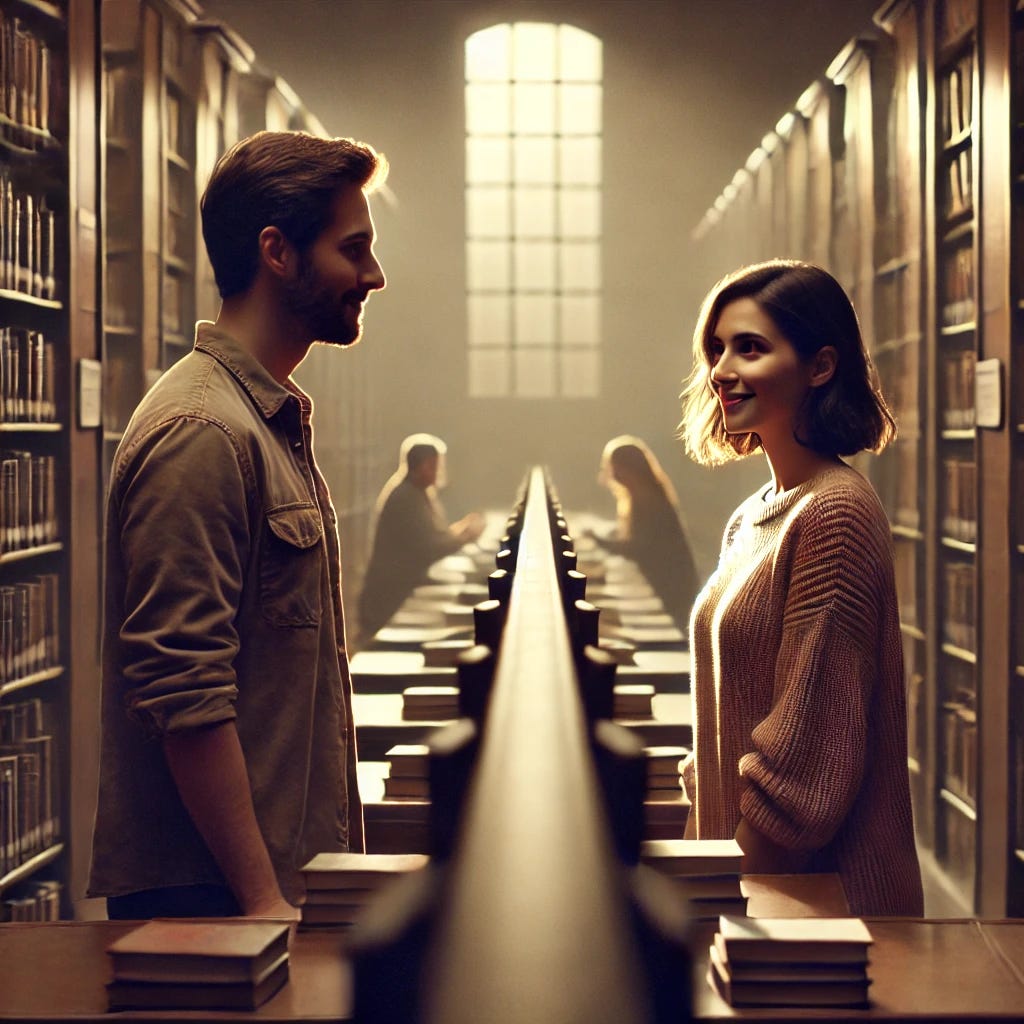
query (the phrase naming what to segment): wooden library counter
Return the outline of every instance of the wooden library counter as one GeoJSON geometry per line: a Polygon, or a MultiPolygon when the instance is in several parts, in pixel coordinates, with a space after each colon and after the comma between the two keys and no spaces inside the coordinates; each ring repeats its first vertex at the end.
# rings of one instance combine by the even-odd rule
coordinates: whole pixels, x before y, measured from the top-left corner
{"type": "MultiPolygon", "coordinates": [[[[423,743],[429,735],[447,721],[407,720],[402,718],[403,700],[401,693],[357,693],[353,697],[353,710],[358,740],[360,758],[368,760],[382,760],[388,749],[397,744],[423,743]]],[[[652,699],[653,717],[622,719],[622,723],[635,732],[646,746],[665,745],[688,746],[692,743],[691,704],[689,693],[656,693],[652,699]]]]}
{"type": "MultiPolygon", "coordinates": [[[[892,919],[866,919],[874,940],[870,955],[871,1007],[860,1010],[823,1010],[788,1008],[734,1009],[721,1000],[704,979],[708,949],[716,924],[704,922],[693,933],[693,1007],[695,1020],[744,1019],[766,1021],[880,1020],[890,1022],[957,1021],[990,1022],[1024,1021],[1024,920],[1007,921],[892,919]]],[[[0,1020],[67,1021],[113,1019],[106,1009],[107,945],[134,926],[128,922],[95,921],[0,925],[0,1020]]],[[[345,953],[345,930],[299,931],[291,951],[291,982],[258,1010],[239,1012],[163,1012],[121,1011],[117,1020],[261,1020],[285,1022],[350,1019],[352,1006],[352,974],[345,953]]],[[[843,895],[835,876],[744,876],[750,916],[841,916],[846,913],[843,895]]]]}

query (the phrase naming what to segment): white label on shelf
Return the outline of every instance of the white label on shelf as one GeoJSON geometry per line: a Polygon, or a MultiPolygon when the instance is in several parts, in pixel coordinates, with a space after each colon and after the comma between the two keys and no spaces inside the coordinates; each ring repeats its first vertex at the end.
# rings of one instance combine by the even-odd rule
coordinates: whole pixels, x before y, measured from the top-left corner
{"type": "Polygon", "coordinates": [[[100,427],[102,421],[101,393],[102,389],[102,367],[99,361],[87,358],[81,358],[78,363],[78,426],[83,429],[100,427]]]}
{"type": "Polygon", "coordinates": [[[1002,381],[1001,362],[997,357],[978,361],[975,368],[975,425],[980,428],[999,429],[1002,425],[1002,381]]]}

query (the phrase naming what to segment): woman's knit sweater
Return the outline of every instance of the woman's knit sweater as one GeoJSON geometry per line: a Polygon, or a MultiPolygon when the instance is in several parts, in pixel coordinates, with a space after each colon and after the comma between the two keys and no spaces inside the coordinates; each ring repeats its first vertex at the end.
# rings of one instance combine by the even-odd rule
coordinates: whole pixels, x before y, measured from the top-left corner
{"type": "Polygon", "coordinates": [[[696,600],[691,620],[694,754],[684,769],[684,781],[693,805],[687,834],[702,838],[732,838],[742,815],[754,828],[784,848],[814,852],[806,871],[834,871],[840,875],[853,913],[860,915],[922,915],[923,903],[920,872],[915,848],[907,763],[906,718],[901,639],[894,582],[891,538],[887,518],[870,484],[852,468],[841,464],[776,497],[765,487],[738,507],[727,526],[719,565],[696,600]]]}

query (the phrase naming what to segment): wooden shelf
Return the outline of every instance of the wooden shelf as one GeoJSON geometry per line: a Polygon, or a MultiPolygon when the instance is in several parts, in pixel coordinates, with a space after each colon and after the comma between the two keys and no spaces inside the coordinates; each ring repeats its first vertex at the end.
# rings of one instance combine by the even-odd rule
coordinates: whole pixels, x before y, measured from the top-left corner
{"type": "Polygon", "coordinates": [[[957,660],[968,664],[975,665],[977,661],[977,656],[974,652],[950,643],[942,643],[941,647],[941,651],[945,654],[957,660]]]}
{"type": "Polygon", "coordinates": [[[964,541],[949,537],[941,537],[940,542],[941,546],[948,549],[972,555],[976,554],[977,550],[977,546],[975,542],[964,541]]]}
{"type": "Polygon", "coordinates": [[[907,636],[919,641],[925,641],[927,638],[926,634],[918,626],[908,623],[901,622],[900,627],[902,633],[907,636]]]}
{"type": "Polygon", "coordinates": [[[976,323],[973,319],[962,323],[946,325],[942,325],[939,329],[940,335],[944,337],[953,337],[973,333],[976,329],[976,323]]]}
{"type": "Polygon", "coordinates": [[[977,814],[976,810],[966,799],[946,788],[940,789],[940,797],[944,805],[950,807],[972,823],[976,823],[977,819],[977,814]]]}
{"type": "Polygon", "coordinates": [[[64,546],[62,542],[54,542],[46,544],[7,552],[0,554],[0,565],[4,565],[39,557],[50,554],[61,552],[64,546]]]}
{"type": "Polygon", "coordinates": [[[66,670],[63,666],[55,666],[9,682],[4,684],[0,685],[0,698],[11,693],[23,690],[61,677],[66,670]]]}
{"type": "Polygon", "coordinates": [[[0,432],[11,433],[60,433],[63,429],[63,424],[56,422],[15,421],[0,423],[0,432]]]}
{"type": "Polygon", "coordinates": [[[0,893],[14,885],[31,877],[41,868],[54,862],[60,857],[64,850],[64,843],[58,843],[35,855],[5,875],[0,877],[0,893]]]}
{"type": "Polygon", "coordinates": [[[64,309],[64,305],[61,301],[46,299],[10,289],[0,288],[0,300],[48,310],[59,311],[64,309]]]}

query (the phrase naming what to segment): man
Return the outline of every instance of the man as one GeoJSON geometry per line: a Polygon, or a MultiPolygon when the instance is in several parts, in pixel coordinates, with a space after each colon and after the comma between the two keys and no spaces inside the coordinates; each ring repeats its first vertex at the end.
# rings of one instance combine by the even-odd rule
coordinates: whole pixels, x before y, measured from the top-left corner
{"type": "Polygon", "coordinates": [[[358,607],[360,643],[364,647],[379,629],[392,617],[415,586],[424,582],[430,565],[480,537],[485,522],[479,513],[472,513],[449,525],[437,492],[444,482],[443,463],[447,448],[441,439],[428,434],[414,434],[404,440],[401,447],[398,468],[385,485],[377,499],[371,552],[358,607]]]}
{"type": "Polygon", "coordinates": [[[386,178],[387,161],[362,143],[289,132],[261,132],[237,144],[217,164],[201,202],[203,233],[223,303],[216,323],[198,323],[194,350],[161,378],[140,403],[115,454],[107,506],[101,769],[89,895],[106,897],[110,917],[247,915],[295,920],[302,889],[299,867],[317,851],[363,849],[362,815],[355,774],[355,741],[341,599],[336,515],[312,452],[311,402],[290,377],[315,341],[346,347],[359,341],[364,303],[386,280],[373,252],[374,229],[366,197],[386,178]]]}

